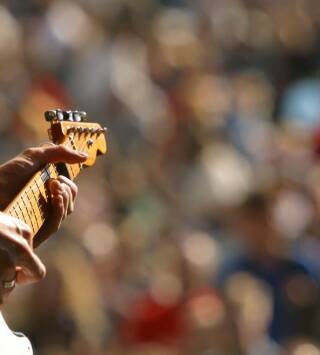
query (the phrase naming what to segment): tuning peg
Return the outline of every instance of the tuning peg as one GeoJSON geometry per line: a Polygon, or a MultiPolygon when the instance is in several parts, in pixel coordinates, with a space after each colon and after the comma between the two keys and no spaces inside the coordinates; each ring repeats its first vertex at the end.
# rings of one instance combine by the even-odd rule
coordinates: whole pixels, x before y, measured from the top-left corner
{"type": "Polygon", "coordinates": [[[81,122],[81,116],[79,112],[80,111],[73,111],[73,120],[76,122],[81,122]]]}
{"type": "Polygon", "coordinates": [[[87,119],[87,113],[83,111],[79,111],[78,113],[81,119],[81,121],[86,121],[87,119]]]}
{"type": "Polygon", "coordinates": [[[78,110],[74,111],[73,112],[73,119],[75,122],[79,122],[86,121],[86,116],[87,116],[86,112],[82,111],[76,111],[78,110]]]}
{"type": "Polygon", "coordinates": [[[61,109],[57,109],[56,112],[56,116],[58,121],[63,121],[64,119],[64,113],[61,109]]]}
{"type": "Polygon", "coordinates": [[[107,128],[105,127],[98,129],[98,134],[101,134],[106,132],[107,130],[107,128]]]}
{"type": "Polygon", "coordinates": [[[57,119],[56,112],[55,110],[48,110],[47,112],[46,110],[44,114],[46,121],[50,122],[55,120],[57,119]]]}
{"type": "Polygon", "coordinates": [[[70,110],[66,111],[64,113],[64,118],[66,121],[70,121],[72,122],[74,121],[73,116],[73,112],[70,110]]]}

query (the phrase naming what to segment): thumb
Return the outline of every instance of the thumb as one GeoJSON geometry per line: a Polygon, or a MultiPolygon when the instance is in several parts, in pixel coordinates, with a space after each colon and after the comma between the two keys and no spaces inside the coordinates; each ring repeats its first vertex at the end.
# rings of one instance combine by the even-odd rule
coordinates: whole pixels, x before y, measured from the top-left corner
{"type": "Polygon", "coordinates": [[[25,156],[33,162],[38,167],[47,163],[60,163],[58,162],[65,163],[74,164],[84,162],[88,158],[87,154],[68,148],[62,145],[48,145],[46,146],[31,148],[27,149],[23,154],[25,156]]]}

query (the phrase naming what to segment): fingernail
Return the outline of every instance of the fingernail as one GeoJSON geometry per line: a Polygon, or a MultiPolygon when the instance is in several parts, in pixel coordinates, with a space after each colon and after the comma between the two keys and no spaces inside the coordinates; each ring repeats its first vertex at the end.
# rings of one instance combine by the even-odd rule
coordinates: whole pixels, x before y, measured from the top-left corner
{"type": "Polygon", "coordinates": [[[79,155],[85,158],[88,158],[88,154],[87,153],[79,152],[79,155]]]}

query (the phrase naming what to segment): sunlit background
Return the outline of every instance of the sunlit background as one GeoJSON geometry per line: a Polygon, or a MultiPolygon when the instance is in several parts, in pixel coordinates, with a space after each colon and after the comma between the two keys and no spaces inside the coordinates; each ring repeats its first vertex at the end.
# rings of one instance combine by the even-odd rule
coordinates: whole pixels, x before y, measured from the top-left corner
{"type": "Polygon", "coordinates": [[[1,162],[5,161],[26,147],[43,143],[48,139],[43,111],[56,107],[87,111],[89,119],[108,127],[109,154],[92,169],[84,172],[78,181],[80,191],[76,211],[57,234],[41,248],[40,254],[48,268],[47,278],[38,285],[18,288],[6,307],[6,318],[13,329],[22,331],[32,340],[35,355],[320,355],[320,162],[320,2],[315,0],[9,0],[0,4],[0,134],[1,162]]]}

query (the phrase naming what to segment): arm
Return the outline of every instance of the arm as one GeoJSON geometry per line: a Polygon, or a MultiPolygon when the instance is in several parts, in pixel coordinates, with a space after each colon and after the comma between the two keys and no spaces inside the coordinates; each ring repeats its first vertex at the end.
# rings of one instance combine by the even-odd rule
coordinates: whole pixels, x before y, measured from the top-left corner
{"type": "Polygon", "coordinates": [[[45,267],[33,250],[32,245],[32,234],[30,228],[25,224],[19,220],[0,212],[0,304],[2,304],[5,298],[13,289],[15,285],[15,282],[24,283],[34,282],[44,278],[46,271],[45,267]]]}
{"type": "MultiPolygon", "coordinates": [[[[62,176],[57,179],[49,181],[48,188],[51,196],[52,210],[51,216],[41,229],[33,241],[29,227],[19,220],[0,212],[0,303],[2,303],[3,297],[14,287],[4,288],[4,282],[16,279],[17,283],[33,282],[43,278],[45,275],[45,267],[34,252],[34,247],[36,247],[45,240],[53,233],[58,230],[64,218],[74,210],[74,203],[77,193],[77,187],[72,181],[62,176]]],[[[0,167],[0,210],[5,208],[23,187],[33,174],[46,164],[51,163],[63,162],[68,163],[80,163],[86,160],[87,156],[62,146],[52,145],[41,147],[28,149],[16,157],[0,167]]]]}

